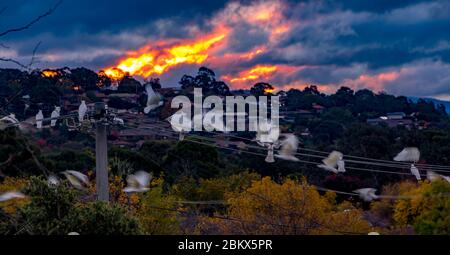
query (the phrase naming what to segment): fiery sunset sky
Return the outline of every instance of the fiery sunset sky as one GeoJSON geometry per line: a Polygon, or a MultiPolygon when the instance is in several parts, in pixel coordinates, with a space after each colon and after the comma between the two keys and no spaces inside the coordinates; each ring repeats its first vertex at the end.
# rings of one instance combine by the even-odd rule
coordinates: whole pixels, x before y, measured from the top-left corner
{"type": "MultiPolygon", "coordinates": [[[[40,68],[76,67],[83,66],[99,71],[104,69],[113,76],[118,69],[139,76],[160,77],[164,86],[177,86],[182,74],[194,75],[199,66],[207,66],[215,71],[219,79],[223,80],[233,88],[248,88],[258,81],[269,82],[279,89],[302,88],[306,85],[315,84],[324,92],[333,92],[340,86],[347,86],[355,89],[368,88],[400,95],[433,97],[450,100],[450,1],[411,1],[395,0],[300,1],[278,0],[256,1],[182,0],[151,1],[87,0],[65,0],[56,12],[26,31],[2,38],[1,42],[10,48],[0,47],[0,56],[12,57],[25,62],[29,61],[35,44],[42,40],[38,53],[40,68]]],[[[0,16],[0,30],[21,25],[48,9],[56,1],[46,0],[1,0],[0,7],[8,7],[0,16]]],[[[13,67],[0,62],[0,67],[13,67]]]]}

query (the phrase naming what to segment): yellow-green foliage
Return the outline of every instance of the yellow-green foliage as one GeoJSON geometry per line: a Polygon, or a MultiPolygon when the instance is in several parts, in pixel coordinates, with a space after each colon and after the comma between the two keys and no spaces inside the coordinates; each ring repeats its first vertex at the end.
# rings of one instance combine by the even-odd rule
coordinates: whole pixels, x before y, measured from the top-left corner
{"type": "Polygon", "coordinates": [[[300,182],[288,179],[279,184],[266,177],[254,182],[248,189],[230,194],[228,200],[229,206],[226,220],[218,218],[211,220],[205,218],[199,226],[199,233],[206,233],[213,228],[223,234],[325,234],[356,233],[363,234],[370,230],[369,223],[362,219],[362,212],[354,207],[349,203],[336,204],[332,195],[322,196],[311,186],[304,181],[300,182]]]}
{"type": "Polygon", "coordinates": [[[177,200],[174,196],[164,193],[163,188],[163,179],[154,179],[151,184],[152,188],[140,197],[140,207],[136,214],[139,219],[144,232],[147,234],[157,234],[161,235],[168,234],[181,234],[179,219],[177,210],[179,210],[176,200],[177,200]]]}
{"type": "Polygon", "coordinates": [[[450,184],[444,180],[440,180],[432,183],[428,182],[423,182],[415,188],[400,193],[400,195],[407,196],[411,196],[411,198],[399,199],[394,206],[394,213],[393,217],[397,225],[401,226],[408,225],[412,225],[418,234],[450,234],[450,195],[450,184]]]}

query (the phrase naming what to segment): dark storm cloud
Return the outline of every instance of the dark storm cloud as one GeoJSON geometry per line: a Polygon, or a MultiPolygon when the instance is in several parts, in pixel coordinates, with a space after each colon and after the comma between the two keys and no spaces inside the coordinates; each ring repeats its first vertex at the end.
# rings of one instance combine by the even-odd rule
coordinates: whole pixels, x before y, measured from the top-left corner
{"type": "MultiPolygon", "coordinates": [[[[315,83],[325,86],[336,86],[346,85],[360,87],[383,88],[389,92],[422,96],[445,95],[450,94],[450,80],[446,74],[450,69],[450,1],[419,1],[389,0],[367,1],[355,0],[333,1],[291,0],[243,1],[145,1],[133,0],[127,1],[111,0],[87,1],[65,0],[56,12],[23,33],[11,34],[0,41],[12,46],[13,51],[0,48],[0,54],[27,60],[34,46],[39,41],[43,42],[39,52],[45,60],[41,66],[85,66],[96,70],[112,64],[128,50],[135,50],[146,44],[162,39],[189,38],[202,33],[206,35],[219,24],[225,24],[230,30],[225,44],[210,63],[218,74],[235,76],[258,65],[278,65],[292,67],[288,73],[275,73],[270,81],[281,85],[315,83]],[[274,36],[274,31],[253,20],[256,8],[245,9],[262,3],[281,5],[285,8],[271,12],[274,16],[271,21],[275,27],[281,24],[288,25],[289,29],[285,34],[274,36]],[[226,53],[239,55],[264,46],[264,52],[248,60],[232,59],[221,62],[221,56],[226,53]],[[234,16],[235,12],[243,12],[239,15],[234,16]],[[412,86],[421,86],[414,90],[412,86]]],[[[22,24],[54,5],[54,0],[3,0],[0,5],[9,7],[1,18],[0,30],[22,24]]],[[[174,75],[181,75],[184,71],[195,72],[195,66],[187,65],[170,71],[161,77],[170,77],[171,85],[175,80],[174,75]]]]}

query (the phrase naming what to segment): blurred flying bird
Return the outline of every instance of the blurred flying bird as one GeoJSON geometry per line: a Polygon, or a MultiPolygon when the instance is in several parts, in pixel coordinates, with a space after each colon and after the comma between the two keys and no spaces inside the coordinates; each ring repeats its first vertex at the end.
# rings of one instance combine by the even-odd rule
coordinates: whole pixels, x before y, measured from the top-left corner
{"type": "Polygon", "coordinates": [[[415,163],[419,161],[420,159],[420,152],[418,148],[414,147],[406,147],[408,148],[404,148],[394,159],[394,161],[407,162],[411,162],[415,163]]]}
{"type": "Polygon", "coordinates": [[[343,160],[343,156],[342,152],[334,151],[330,153],[328,157],[322,160],[323,164],[318,165],[318,167],[327,171],[330,171],[337,174],[341,172],[345,172],[345,164],[343,160]]]}
{"type": "Polygon", "coordinates": [[[369,202],[373,200],[378,198],[379,197],[375,194],[376,190],[377,189],[371,188],[361,188],[363,189],[359,189],[352,191],[355,193],[359,194],[360,198],[367,202],[369,202]]]}
{"type": "Polygon", "coordinates": [[[42,129],[43,121],[42,121],[44,118],[42,111],[43,110],[39,110],[39,111],[36,116],[36,126],[38,129],[42,129]]]}
{"type": "Polygon", "coordinates": [[[282,134],[283,137],[284,135],[284,139],[280,142],[281,148],[278,155],[275,156],[277,157],[285,160],[294,161],[299,161],[299,160],[296,156],[295,158],[295,154],[297,151],[299,142],[297,137],[293,134],[282,134]]]}
{"type": "Polygon", "coordinates": [[[139,171],[134,174],[132,174],[128,175],[127,180],[127,187],[124,188],[124,192],[128,193],[135,192],[145,192],[149,190],[150,180],[151,182],[152,175],[146,172],[142,171],[139,171]]]}
{"type": "Polygon", "coordinates": [[[83,122],[88,108],[87,107],[87,106],[84,100],[82,100],[78,110],[78,116],[80,124],[82,122],[83,122]]]}
{"type": "Polygon", "coordinates": [[[51,114],[51,127],[55,127],[56,126],[57,120],[58,119],[55,119],[60,117],[60,112],[61,108],[57,106],[56,105],[54,110],[51,114]]]}
{"type": "Polygon", "coordinates": [[[147,96],[147,103],[145,108],[144,109],[144,113],[148,114],[151,111],[164,104],[163,100],[160,99],[162,98],[161,95],[159,93],[155,93],[150,83],[145,84],[145,88],[147,96]]]}
{"type": "Polygon", "coordinates": [[[10,191],[0,194],[0,202],[3,202],[14,199],[18,199],[25,198],[25,195],[20,192],[16,191],[10,191]]]}
{"type": "Polygon", "coordinates": [[[427,179],[431,182],[437,181],[438,180],[442,178],[443,179],[450,183],[450,177],[441,175],[436,173],[433,171],[427,171],[427,179]]]}
{"type": "Polygon", "coordinates": [[[72,185],[76,188],[79,189],[84,189],[84,185],[85,186],[89,185],[89,180],[87,176],[77,171],[69,170],[62,172],[71,184],[72,185]]]}
{"type": "Polygon", "coordinates": [[[15,116],[15,115],[16,114],[12,113],[0,119],[0,130],[4,130],[5,128],[11,126],[9,125],[19,126],[20,124],[20,123],[15,116]]]}

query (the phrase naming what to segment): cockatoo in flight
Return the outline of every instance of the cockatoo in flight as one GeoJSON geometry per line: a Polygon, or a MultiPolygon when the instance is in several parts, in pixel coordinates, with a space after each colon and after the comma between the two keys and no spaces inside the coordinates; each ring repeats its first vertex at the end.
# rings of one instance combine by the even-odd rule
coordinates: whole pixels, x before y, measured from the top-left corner
{"type": "Polygon", "coordinates": [[[371,188],[361,188],[363,189],[358,189],[352,192],[359,194],[360,198],[367,202],[369,202],[375,199],[376,199],[380,198],[375,194],[376,190],[377,189],[371,188]]]}
{"type": "Polygon", "coordinates": [[[72,185],[76,188],[79,189],[84,189],[85,187],[85,186],[89,185],[89,180],[87,176],[77,171],[69,170],[62,172],[71,184],[72,185]]]}
{"type": "Polygon", "coordinates": [[[318,167],[328,171],[330,171],[337,174],[337,173],[341,173],[346,171],[345,168],[345,163],[343,160],[343,156],[342,152],[334,151],[330,153],[328,157],[322,160],[323,164],[318,165],[318,167]]]}
{"type": "Polygon", "coordinates": [[[161,100],[162,96],[154,91],[151,84],[149,83],[148,82],[145,86],[145,88],[147,96],[147,103],[145,108],[144,109],[144,113],[147,114],[153,110],[164,104],[163,100],[161,100]]]}
{"type": "Polygon", "coordinates": [[[10,191],[0,194],[0,202],[3,202],[14,199],[18,199],[25,198],[25,195],[20,192],[16,191],[10,191]]]}
{"type": "Polygon", "coordinates": [[[421,178],[419,170],[414,164],[420,160],[420,152],[418,148],[414,147],[407,147],[402,150],[395,158],[394,156],[394,161],[405,162],[412,162],[410,169],[411,173],[414,175],[417,180],[421,180],[421,178]]]}
{"type": "Polygon", "coordinates": [[[0,130],[3,130],[11,125],[18,126],[19,126],[20,123],[15,116],[15,115],[16,114],[12,113],[7,116],[1,118],[0,121],[0,130]]]}
{"type": "Polygon", "coordinates": [[[128,193],[137,192],[145,192],[149,190],[150,180],[151,182],[152,176],[152,175],[146,172],[142,171],[139,171],[134,174],[132,174],[128,175],[127,180],[127,187],[124,188],[124,192],[128,193]]]}
{"type": "Polygon", "coordinates": [[[286,160],[293,161],[299,161],[299,160],[296,156],[295,158],[295,154],[297,151],[299,142],[297,137],[293,134],[283,134],[281,135],[285,137],[284,138],[281,142],[281,149],[276,157],[286,160]]]}

